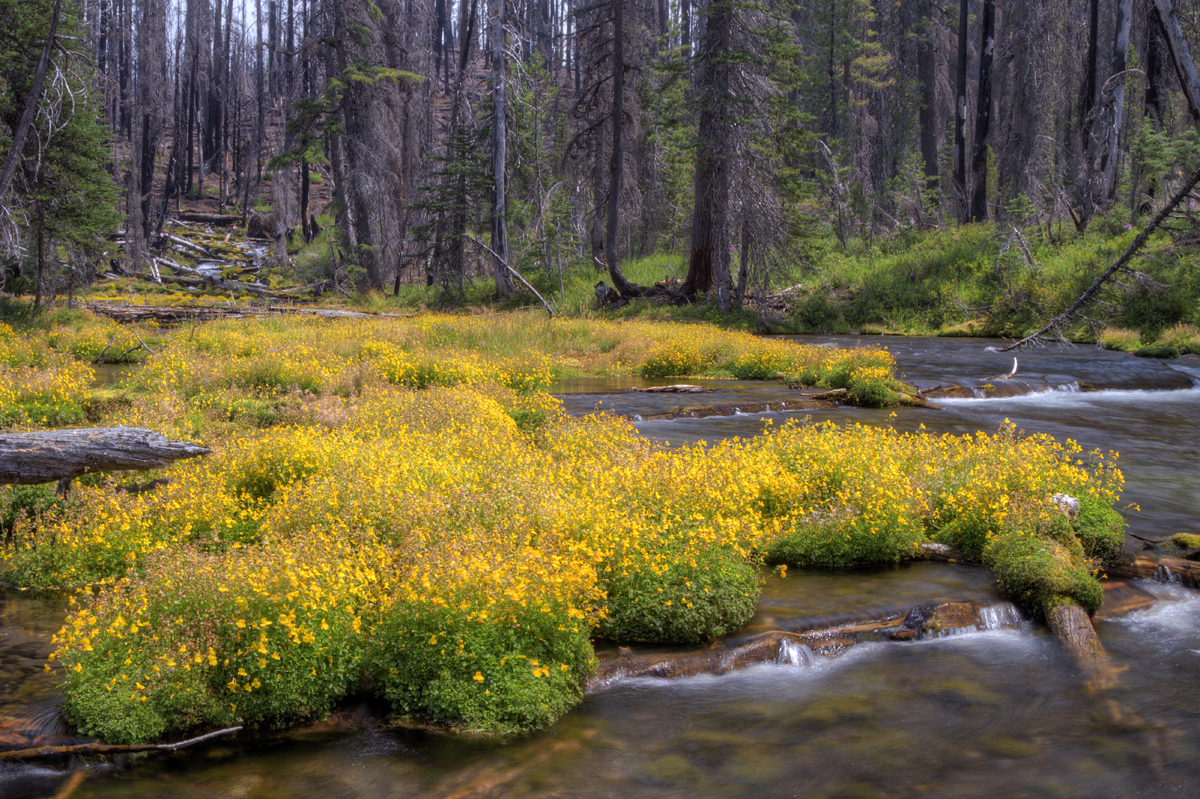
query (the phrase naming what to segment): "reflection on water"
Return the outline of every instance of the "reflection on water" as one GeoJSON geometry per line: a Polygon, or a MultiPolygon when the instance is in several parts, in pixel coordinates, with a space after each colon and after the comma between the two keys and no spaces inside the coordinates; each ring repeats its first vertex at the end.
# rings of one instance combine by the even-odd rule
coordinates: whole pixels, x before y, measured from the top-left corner
{"type": "MultiPolygon", "coordinates": [[[[1163,601],[1152,608],[1096,625],[1116,665],[1125,667],[1119,688],[1102,696],[1091,696],[1057,641],[1037,627],[981,632],[915,643],[860,643],[838,659],[795,657],[718,677],[626,681],[597,692],[550,730],[506,741],[480,741],[368,726],[354,731],[251,735],[169,755],[127,759],[89,773],[72,797],[268,798],[281,797],[598,797],[1049,797],[1193,796],[1200,787],[1200,604],[1194,591],[1142,582],[1163,601]]],[[[960,434],[995,430],[1006,417],[1025,430],[1078,440],[1084,447],[1120,450],[1129,498],[1144,508],[1129,518],[1135,531],[1197,530],[1200,509],[1200,390],[1141,391],[1174,380],[1162,363],[1091,350],[1047,351],[1019,356],[1024,377],[1044,376],[1047,385],[1108,385],[1109,391],[943,402],[943,411],[830,408],[801,416],[960,434]]],[[[886,614],[919,603],[999,600],[990,574],[981,567],[911,563],[897,567],[770,576],[749,633],[770,629],[797,629],[886,614]]],[[[986,378],[1011,370],[1011,356],[984,352],[985,341],[887,339],[908,379],[924,386],[986,378]]],[[[731,403],[788,394],[780,385],[709,381],[706,395],[578,394],[567,401],[586,411],[600,401],[621,413],[666,406],[731,403]]],[[[796,413],[639,423],[642,433],[679,442],[761,433],[764,419],[796,418],[796,413]]],[[[54,601],[7,594],[0,599],[0,626],[40,643],[43,650],[64,609],[54,601]]],[[[52,769],[0,765],[0,796],[52,796],[64,778],[52,769]]],[[[634,380],[557,386],[560,391],[606,392],[627,390],[634,380]]]]}

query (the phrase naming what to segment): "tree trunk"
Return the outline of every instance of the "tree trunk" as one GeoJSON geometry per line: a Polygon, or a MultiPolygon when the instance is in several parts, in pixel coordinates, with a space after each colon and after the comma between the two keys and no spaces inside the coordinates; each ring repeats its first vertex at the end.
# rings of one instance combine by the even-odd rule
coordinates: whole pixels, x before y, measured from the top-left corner
{"type": "Polygon", "coordinates": [[[0,175],[0,204],[3,203],[22,153],[37,108],[41,99],[42,88],[56,39],[61,7],[61,0],[55,0],[51,16],[47,37],[22,114],[13,138],[3,171],[0,175]]]}
{"type": "Polygon", "coordinates": [[[967,94],[968,78],[967,73],[969,4],[968,0],[960,0],[958,27],[957,82],[955,105],[955,167],[954,172],[955,188],[959,202],[959,220],[965,222],[968,218],[966,156],[967,109],[967,94]]]}
{"type": "Polygon", "coordinates": [[[727,105],[729,98],[729,65],[725,61],[730,49],[734,10],[727,4],[709,6],[705,35],[698,57],[698,89],[700,100],[691,255],[688,274],[683,288],[684,294],[695,295],[714,289],[719,310],[728,311],[731,306],[731,282],[728,246],[728,222],[730,195],[730,122],[727,105]]]}
{"type": "Polygon", "coordinates": [[[1103,176],[1103,201],[1106,205],[1111,202],[1116,192],[1117,168],[1119,157],[1118,148],[1123,121],[1125,80],[1124,76],[1130,36],[1132,13],[1132,0],[1120,0],[1118,7],[1113,58],[1110,79],[1117,81],[1112,91],[1112,120],[1111,127],[1107,134],[1107,146],[1100,165],[1103,176]]]}
{"type": "Polygon", "coordinates": [[[1169,53],[1188,102],[1190,112],[1195,122],[1200,126],[1200,78],[1180,26],[1177,14],[1170,0],[1155,0],[1156,6],[1164,30],[1169,53]]]}
{"type": "Polygon", "coordinates": [[[0,485],[21,485],[47,483],[101,471],[143,470],[166,467],[175,460],[207,455],[211,450],[190,442],[169,441],[163,434],[146,429],[117,427],[48,431],[0,435],[0,485]]]}
{"type": "Polygon", "coordinates": [[[514,289],[512,279],[506,266],[508,255],[506,216],[507,127],[506,82],[505,24],[507,0],[492,0],[493,31],[492,84],[493,115],[492,140],[493,201],[492,206],[492,225],[493,275],[496,285],[497,295],[502,298],[510,296],[514,289]]]}
{"type": "Polygon", "coordinates": [[[634,292],[632,286],[623,276],[619,264],[617,237],[619,224],[619,215],[624,169],[624,143],[623,139],[625,67],[624,54],[625,33],[624,28],[624,10],[625,0],[614,0],[614,22],[612,65],[613,73],[612,124],[612,150],[610,156],[610,175],[607,208],[607,220],[605,238],[605,254],[608,270],[615,289],[624,297],[634,292]]]}
{"type": "Polygon", "coordinates": [[[1099,0],[1089,0],[1089,24],[1088,47],[1086,59],[1085,80],[1080,99],[1080,121],[1082,134],[1087,137],[1089,128],[1087,120],[1095,104],[1098,78],[1099,4],[1099,0]]]}
{"type": "Polygon", "coordinates": [[[972,161],[972,188],[969,218],[971,222],[985,221],[988,217],[987,198],[987,172],[988,150],[987,143],[990,126],[992,100],[991,96],[993,63],[995,46],[995,0],[984,0],[981,37],[980,69],[973,156],[972,161]]]}
{"type": "Polygon", "coordinates": [[[932,0],[922,0],[920,8],[921,19],[917,50],[918,72],[921,102],[919,111],[920,143],[927,189],[937,189],[938,180],[936,92],[936,68],[934,44],[935,22],[933,15],[932,0]]]}

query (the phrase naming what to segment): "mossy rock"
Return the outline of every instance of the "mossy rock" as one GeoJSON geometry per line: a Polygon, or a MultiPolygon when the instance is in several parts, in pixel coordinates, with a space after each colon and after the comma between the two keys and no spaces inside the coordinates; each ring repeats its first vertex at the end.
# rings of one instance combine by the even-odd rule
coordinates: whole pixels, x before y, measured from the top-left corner
{"type": "Polygon", "coordinates": [[[1173,346],[1153,344],[1141,347],[1133,352],[1137,357],[1152,358],[1161,358],[1166,359],[1177,358],[1181,355],[1178,348],[1173,346]]]}
{"type": "Polygon", "coordinates": [[[1200,549],[1200,534],[1182,533],[1178,533],[1171,536],[1170,542],[1180,550],[1185,552],[1189,552],[1200,549]]]}

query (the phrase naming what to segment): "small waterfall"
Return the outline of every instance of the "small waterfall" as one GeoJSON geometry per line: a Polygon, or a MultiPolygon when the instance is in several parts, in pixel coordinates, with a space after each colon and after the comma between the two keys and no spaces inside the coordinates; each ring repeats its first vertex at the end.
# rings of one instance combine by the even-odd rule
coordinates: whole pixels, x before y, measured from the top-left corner
{"type": "Polygon", "coordinates": [[[808,645],[783,639],[780,643],[776,662],[780,665],[794,666],[804,668],[811,667],[815,655],[808,645]]]}
{"type": "Polygon", "coordinates": [[[980,622],[984,630],[994,630],[1011,628],[1019,625],[1024,621],[1019,611],[1012,603],[1003,602],[979,609],[980,622]]]}
{"type": "Polygon", "coordinates": [[[1182,582],[1180,575],[1173,573],[1170,568],[1164,565],[1159,565],[1154,572],[1153,580],[1158,583],[1174,583],[1181,584],[1182,582]]]}

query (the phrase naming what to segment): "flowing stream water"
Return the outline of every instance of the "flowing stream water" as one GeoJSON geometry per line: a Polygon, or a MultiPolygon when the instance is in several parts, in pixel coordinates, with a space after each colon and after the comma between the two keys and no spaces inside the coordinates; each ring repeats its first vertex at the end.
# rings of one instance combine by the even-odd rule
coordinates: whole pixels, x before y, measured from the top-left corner
{"type": "MultiPolygon", "coordinates": [[[[52,797],[73,769],[87,768],[72,797],[348,797],[967,797],[1196,796],[1200,783],[1200,594],[1177,586],[1138,582],[1157,601],[1122,617],[1098,617],[1096,629],[1115,664],[1123,668],[1117,688],[1093,694],[1055,637],[1012,615],[985,568],[956,564],[912,563],[890,567],[768,576],[758,613],[742,636],[765,630],[803,630],[903,613],[912,605],[966,600],[989,606],[978,628],[917,642],[860,642],[835,659],[815,656],[803,646],[784,647],[777,661],[718,676],[618,679],[591,692],[583,704],[547,731],[503,741],[462,739],[376,725],[364,710],[357,725],[323,726],[277,735],[251,734],[169,754],[120,758],[106,765],[0,766],[0,797],[52,797]]],[[[608,409],[637,418],[640,432],[675,444],[758,434],[771,422],[806,418],[950,433],[993,432],[1006,418],[1025,430],[1076,440],[1087,449],[1118,450],[1125,477],[1129,532],[1148,538],[1200,528],[1200,360],[1154,361],[1086,348],[1021,353],[1016,377],[994,381],[1012,370],[1012,356],[987,350],[997,341],[890,339],[873,341],[892,350],[906,379],[920,388],[964,385],[973,398],[938,400],[941,410],[828,408],[744,413],[737,410],[796,397],[776,383],[697,381],[714,391],[698,395],[627,393],[628,387],[675,381],[597,380],[557,385],[569,410],[608,409]],[[733,414],[700,418],[646,418],[703,406],[733,414]]],[[[40,677],[50,635],[66,613],[59,598],[0,593],[0,742],[24,735],[63,735],[50,675],[40,677]]],[[[847,347],[867,339],[832,338],[807,341],[847,347]]]]}

